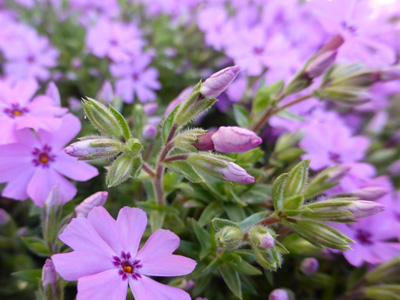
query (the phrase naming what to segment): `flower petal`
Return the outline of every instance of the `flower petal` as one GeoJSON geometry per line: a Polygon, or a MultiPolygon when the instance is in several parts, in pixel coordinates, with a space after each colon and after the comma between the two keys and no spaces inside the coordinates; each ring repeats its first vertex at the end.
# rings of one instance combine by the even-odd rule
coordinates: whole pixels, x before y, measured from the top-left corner
{"type": "Polygon", "coordinates": [[[80,278],[78,282],[78,289],[77,300],[101,299],[114,300],[125,300],[127,295],[128,280],[122,280],[122,277],[118,274],[118,270],[115,269],[106,271],[93,275],[80,278]]]}
{"type": "Polygon", "coordinates": [[[159,283],[143,275],[139,280],[136,280],[129,278],[129,284],[135,299],[136,300],[191,300],[190,295],[186,292],[180,289],[159,283]]]}
{"type": "Polygon", "coordinates": [[[79,161],[75,158],[70,156],[64,152],[63,148],[61,151],[57,153],[57,157],[55,161],[52,166],[59,172],[64,175],[74,180],[81,181],[85,181],[90,179],[98,175],[98,169],[83,161],[79,161]]]}
{"type": "Polygon", "coordinates": [[[17,200],[26,200],[28,197],[27,188],[28,184],[31,179],[33,175],[34,170],[33,169],[29,169],[24,172],[21,172],[18,176],[14,177],[11,181],[9,181],[6,187],[3,191],[1,195],[5,197],[11,198],[17,200]]]}
{"type": "Polygon", "coordinates": [[[99,273],[107,270],[111,270],[115,271],[115,267],[113,266],[112,261],[108,256],[97,253],[86,251],[75,251],[68,253],[56,254],[51,257],[55,266],[56,270],[63,279],[70,281],[75,281],[82,277],[91,275],[99,273]]]}
{"type": "Polygon", "coordinates": [[[62,241],[76,251],[90,251],[94,254],[98,254],[104,256],[108,256],[111,262],[115,253],[109,246],[101,237],[87,219],[83,217],[74,218],[59,236],[60,240],[62,241]]]}
{"type": "Polygon", "coordinates": [[[104,207],[99,206],[92,209],[87,218],[87,219],[91,224],[97,232],[102,239],[114,250],[116,254],[118,254],[125,250],[122,245],[119,234],[119,230],[116,222],[104,207]]]}
{"type": "Polygon", "coordinates": [[[133,257],[135,257],[142,237],[147,225],[147,218],[146,214],[143,210],[136,208],[125,207],[120,210],[117,219],[117,224],[119,228],[121,238],[125,251],[129,251],[133,257]]]}
{"type": "Polygon", "coordinates": [[[193,271],[197,263],[192,259],[183,256],[177,255],[168,255],[164,256],[152,257],[151,259],[145,258],[141,260],[142,268],[138,271],[142,274],[153,276],[180,276],[189,274],[193,271]]]}
{"type": "Polygon", "coordinates": [[[153,233],[146,242],[144,246],[140,250],[137,255],[137,259],[150,261],[151,259],[156,258],[160,256],[165,256],[170,255],[179,247],[180,241],[179,237],[171,231],[162,229],[159,229],[153,233]]]}

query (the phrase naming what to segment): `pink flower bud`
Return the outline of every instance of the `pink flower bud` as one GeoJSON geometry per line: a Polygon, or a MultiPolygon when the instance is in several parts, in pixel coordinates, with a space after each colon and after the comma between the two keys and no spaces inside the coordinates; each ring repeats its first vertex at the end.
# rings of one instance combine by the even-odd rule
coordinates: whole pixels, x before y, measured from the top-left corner
{"type": "Polygon", "coordinates": [[[388,189],[380,187],[368,187],[360,189],[351,192],[351,196],[353,196],[363,200],[376,200],[382,197],[388,193],[389,191],[388,189]]]}
{"type": "Polygon", "coordinates": [[[256,147],[262,143],[262,139],[253,132],[249,130],[243,128],[237,127],[220,127],[211,137],[216,151],[224,153],[236,152],[246,152],[256,147]]]}
{"type": "Polygon", "coordinates": [[[69,155],[78,158],[91,160],[109,158],[114,156],[118,154],[122,149],[122,145],[119,141],[111,139],[105,139],[99,138],[101,139],[95,139],[83,140],[72,144],[65,148],[65,152],[69,155]]]}
{"type": "Polygon", "coordinates": [[[309,63],[304,72],[307,76],[308,78],[312,79],[317,77],[321,75],[327,71],[334,63],[337,55],[337,50],[330,50],[332,51],[327,51],[317,56],[309,63]]]}
{"type": "Polygon", "coordinates": [[[212,138],[212,135],[216,132],[209,132],[211,133],[202,134],[197,136],[197,140],[194,144],[193,142],[193,146],[197,148],[198,150],[203,151],[215,150],[214,145],[212,138]]]}
{"type": "Polygon", "coordinates": [[[312,257],[311,258],[307,258],[302,261],[301,266],[301,271],[305,274],[310,276],[316,273],[319,267],[319,263],[318,260],[312,257]]]}
{"type": "Polygon", "coordinates": [[[345,207],[344,209],[347,210],[353,214],[352,218],[356,219],[370,216],[381,212],[385,210],[385,206],[381,204],[376,202],[370,201],[356,200],[358,201],[353,201],[351,205],[345,207]]]}
{"type": "Polygon", "coordinates": [[[11,218],[7,212],[3,209],[0,208],[0,226],[3,225],[7,224],[11,219],[11,218]]]}
{"type": "Polygon", "coordinates": [[[99,100],[106,102],[104,103],[109,103],[113,101],[114,97],[114,94],[112,86],[110,82],[109,81],[105,81],[102,86],[97,96],[99,100]]]}
{"type": "Polygon", "coordinates": [[[151,103],[144,105],[143,108],[147,116],[149,116],[153,115],[156,111],[158,107],[158,104],[154,103],[151,103]]]}
{"type": "Polygon", "coordinates": [[[327,175],[328,176],[326,180],[327,183],[334,183],[338,182],[347,175],[351,168],[348,166],[346,166],[342,165],[329,171],[327,175]]]}
{"type": "Polygon", "coordinates": [[[53,293],[55,293],[56,289],[57,275],[54,264],[53,263],[51,259],[46,259],[45,263],[42,270],[42,285],[44,290],[46,291],[47,286],[50,285],[52,289],[53,293]]]}
{"type": "Polygon", "coordinates": [[[154,139],[157,135],[157,130],[156,126],[152,125],[146,125],[143,129],[142,134],[144,138],[150,140],[154,139]]]}
{"type": "Polygon", "coordinates": [[[47,214],[49,214],[52,207],[55,211],[58,209],[61,204],[61,200],[59,184],[54,184],[51,188],[47,197],[44,203],[46,207],[47,214]]]}
{"type": "Polygon", "coordinates": [[[266,233],[264,237],[261,238],[261,246],[266,249],[270,249],[270,248],[274,247],[275,243],[275,241],[273,237],[272,237],[270,233],[266,233]]]}
{"type": "Polygon", "coordinates": [[[103,206],[105,203],[108,197],[108,192],[102,191],[103,192],[98,192],[92,195],[87,198],[80,204],[75,208],[76,216],[78,217],[82,216],[83,217],[87,217],[87,216],[94,207],[99,206],[103,206]]]}
{"type": "Polygon", "coordinates": [[[200,91],[201,95],[208,99],[213,99],[217,97],[226,90],[226,89],[237,76],[240,71],[240,66],[236,65],[236,66],[226,68],[214,74],[205,81],[201,86],[200,91]]]}
{"type": "Polygon", "coordinates": [[[336,35],[332,37],[331,40],[326,43],[320,50],[317,54],[317,56],[327,52],[332,51],[338,50],[345,41],[341,35],[336,35]]]}
{"type": "Polygon", "coordinates": [[[290,300],[289,297],[289,296],[285,290],[281,289],[276,289],[272,291],[269,296],[269,300],[290,300]]]}
{"type": "Polygon", "coordinates": [[[246,170],[245,170],[236,164],[231,162],[228,162],[226,168],[220,168],[216,169],[219,173],[223,175],[225,180],[234,182],[245,183],[252,183],[255,181],[253,177],[246,172],[246,170]]]}
{"type": "Polygon", "coordinates": [[[382,70],[380,73],[380,81],[387,82],[389,81],[400,80],[400,65],[395,65],[393,66],[392,66],[382,70]]]}

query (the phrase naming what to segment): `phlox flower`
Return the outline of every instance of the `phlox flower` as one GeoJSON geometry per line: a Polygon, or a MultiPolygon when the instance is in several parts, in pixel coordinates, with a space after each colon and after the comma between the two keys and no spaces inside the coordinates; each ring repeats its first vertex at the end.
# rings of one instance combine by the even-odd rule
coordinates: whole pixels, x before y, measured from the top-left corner
{"type": "Polygon", "coordinates": [[[106,18],[100,18],[94,26],[89,28],[86,39],[86,44],[90,52],[101,58],[108,57],[114,61],[119,62],[124,61],[128,61],[132,55],[140,52],[144,42],[141,38],[141,34],[138,28],[131,24],[130,25],[118,22],[111,21],[106,18]]]}
{"type": "Polygon", "coordinates": [[[27,26],[21,25],[23,26],[16,26],[14,30],[9,34],[10,38],[9,42],[3,44],[3,50],[6,61],[4,67],[5,75],[19,79],[35,78],[44,81],[50,78],[50,73],[49,68],[56,67],[59,54],[58,50],[51,45],[47,37],[41,36],[33,29],[27,26]]]}
{"type": "Polygon", "coordinates": [[[13,143],[17,142],[17,131],[26,128],[31,128],[36,131],[40,129],[51,131],[57,130],[61,125],[63,121],[59,117],[66,113],[67,109],[57,106],[55,100],[45,95],[40,95],[33,97],[38,88],[38,84],[33,80],[22,80],[14,84],[0,81],[0,120],[1,134],[0,145],[5,144],[13,143]]]}
{"type": "Polygon", "coordinates": [[[111,65],[111,74],[117,78],[115,86],[115,92],[127,103],[132,103],[136,97],[142,103],[156,100],[156,93],[153,91],[161,88],[161,84],[157,81],[158,75],[158,71],[152,67],[148,67],[151,61],[151,56],[145,54],[141,54],[134,57],[133,61],[116,64],[111,65]]]}
{"type": "Polygon", "coordinates": [[[78,281],[78,289],[77,300],[98,299],[122,300],[126,299],[128,284],[136,300],[191,300],[189,294],[180,289],[162,284],[149,278],[148,276],[157,276],[161,277],[186,275],[192,272],[196,264],[194,260],[178,255],[171,254],[178,248],[180,242],[179,237],[168,230],[159,229],[152,234],[142,248],[138,252],[139,244],[147,224],[147,218],[145,212],[137,208],[124,207],[120,211],[115,221],[103,207],[94,207],[87,217],[78,217],[72,220],[59,237],[63,242],[72,248],[74,252],[53,255],[52,257],[56,270],[63,279],[70,281],[78,281]]]}
{"type": "Polygon", "coordinates": [[[98,174],[97,169],[85,162],[79,161],[65,153],[63,147],[79,133],[81,126],[79,119],[69,113],[63,117],[61,126],[55,132],[49,132],[42,129],[37,130],[37,136],[29,129],[21,129],[16,134],[18,142],[16,143],[0,146],[0,182],[8,182],[2,193],[2,196],[18,200],[26,200],[29,196],[37,206],[42,206],[51,188],[54,184],[58,184],[60,188],[61,200],[64,203],[72,199],[75,195],[77,191],[76,187],[62,176],[62,174],[74,180],[81,181],[89,180],[98,174]]]}

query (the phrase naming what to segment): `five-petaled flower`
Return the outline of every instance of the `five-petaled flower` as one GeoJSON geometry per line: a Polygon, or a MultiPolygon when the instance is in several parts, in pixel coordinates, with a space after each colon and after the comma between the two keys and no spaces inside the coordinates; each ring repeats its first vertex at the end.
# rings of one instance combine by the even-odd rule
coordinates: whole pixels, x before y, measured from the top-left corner
{"type": "Polygon", "coordinates": [[[89,214],[87,218],[83,217],[78,217],[72,220],[59,237],[63,242],[72,248],[74,252],[53,255],[52,257],[56,270],[63,279],[70,281],[78,281],[78,289],[77,300],[98,299],[121,300],[126,299],[127,289],[129,285],[136,300],[191,300],[190,295],[181,289],[162,284],[149,278],[148,276],[181,276],[191,273],[197,264],[194,260],[178,255],[171,254],[178,248],[180,242],[179,237],[168,230],[159,229],[152,234],[142,248],[138,252],[139,244],[147,224],[147,218],[145,212],[137,208],[124,207],[120,211],[115,221],[103,207],[95,207],[89,214]]]}

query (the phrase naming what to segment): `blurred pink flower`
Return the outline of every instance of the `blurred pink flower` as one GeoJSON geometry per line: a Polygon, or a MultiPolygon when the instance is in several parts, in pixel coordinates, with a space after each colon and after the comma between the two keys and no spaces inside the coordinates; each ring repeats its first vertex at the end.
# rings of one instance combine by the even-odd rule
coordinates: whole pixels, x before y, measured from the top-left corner
{"type": "Polygon", "coordinates": [[[77,191],[76,187],[62,176],[62,174],[74,180],[81,181],[85,181],[94,177],[98,174],[98,170],[94,167],[82,161],[78,161],[65,153],[63,147],[79,133],[81,126],[79,119],[69,113],[62,118],[62,123],[59,129],[53,132],[44,131],[40,128],[37,132],[37,137],[30,129],[22,129],[17,132],[18,143],[11,144],[0,146],[0,182],[8,182],[1,195],[17,200],[26,200],[29,196],[37,206],[42,206],[51,188],[55,184],[59,184],[62,204],[68,201],[74,197],[77,191]]]}
{"type": "Polygon", "coordinates": [[[158,71],[152,67],[148,67],[151,61],[151,56],[145,54],[141,54],[134,57],[133,61],[128,63],[125,62],[111,65],[111,74],[117,78],[115,86],[115,93],[121,97],[126,103],[132,103],[136,97],[142,103],[156,100],[156,93],[153,91],[161,88],[161,84],[157,81],[158,75],[158,71]]]}
{"type": "Polygon", "coordinates": [[[33,80],[18,81],[14,84],[0,81],[0,126],[2,129],[2,135],[0,141],[0,145],[5,144],[13,143],[17,142],[17,131],[26,128],[31,128],[36,131],[40,129],[51,131],[57,130],[61,125],[63,121],[59,117],[66,113],[68,109],[59,107],[53,99],[45,95],[40,95],[33,97],[38,88],[38,84],[33,80]]]}
{"type": "Polygon", "coordinates": [[[196,264],[194,260],[178,255],[171,254],[178,248],[180,242],[179,237],[168,230],[159,229],[152,234],[142,248],[138,251],[139,244],[147,224],[147,218],[145,212],[137,208],[124,207],[120,211],[115,221],[103,207],[95,207],[89,214],[87,218],[77,217],[71,221],[59,238],[74,250],[73,252],[53,255],[52,257],[56,270],[65,280],[72,281],[78,280],[78,289],[77,300],[96,299],[104,299],[125,300],[128,286],[129,285],[136,300],[159,300],[163,299],[190,300],[190,295],[184,291],[177,288],[162,284],[149,278],[148,276],[157,276],[164,277],[185,275],[192,272],[196,264]]]}

